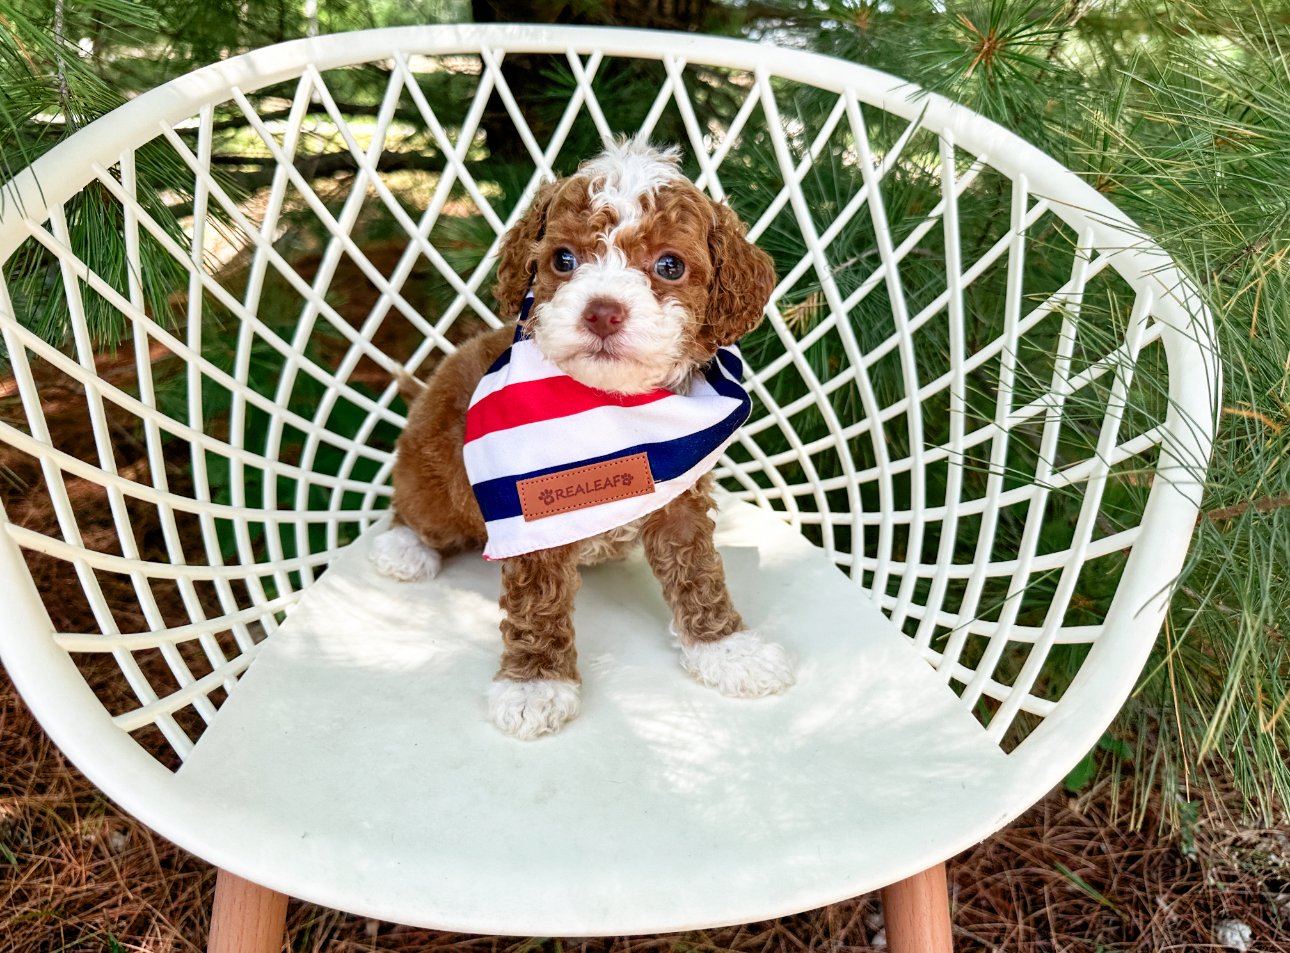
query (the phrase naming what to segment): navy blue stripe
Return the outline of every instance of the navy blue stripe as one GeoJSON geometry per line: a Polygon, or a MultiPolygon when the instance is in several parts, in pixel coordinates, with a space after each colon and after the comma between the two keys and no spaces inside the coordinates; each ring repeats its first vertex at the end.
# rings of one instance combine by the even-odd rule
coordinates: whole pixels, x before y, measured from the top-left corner
{"type": "Polygon", "coordinates": [[[723,348],[718,350],[716,358],[724,368],[731,378],[737,381],[741,380],[743,372],[743,363],[741,359],[735,351],[723,348]]]}
{"type": "Polygon", "coordinates": [[[743,400],[748,397],[740,381],[742,376],[742,362],[734,353],[719,350],[716,357],[704,369],[704,376],[707,381],[720,396],[743,400]],[[722,373],[723,367],[730,376],[722,373]],[[721,367],[717,366],[720,361],[721,367]]]}
{"type": "MultiPolygon", "coordinates": [[[[488,368],[484,376],[487,376],[508,365],[511,358],[511,347],[507,347],[502,353],[488,368]]],[[[516,338],[512,341],[518,340],[518,329],[517,327],[516,338]]]]}
{"type": "MultiPolygon", "coordinates": [[[[524,297],[512,340],[512,346],[524,337],[523,328],[523,323],[527,318],[533,304],[533,296],[531,292],[524,297]]],[[[511,349],[509,346],[489,367],[484,376],[491,374],[509,364],[511,357],[511,349]]]]}
{"type": "Polygon", "coordinates": [[[473,489],[485,520],[490,521],[518,516],[522,513],[516,482],[641,453],[647,453],[653,481],[662,482],[681,476],[723,442],[745,422],[751,412],[751,401],[741,388],[737,397],[742,401],[726,418],[704,430],[670,440],[633,446],[599,456],[520,474],[487,480],[473,485],[473,489]]]}

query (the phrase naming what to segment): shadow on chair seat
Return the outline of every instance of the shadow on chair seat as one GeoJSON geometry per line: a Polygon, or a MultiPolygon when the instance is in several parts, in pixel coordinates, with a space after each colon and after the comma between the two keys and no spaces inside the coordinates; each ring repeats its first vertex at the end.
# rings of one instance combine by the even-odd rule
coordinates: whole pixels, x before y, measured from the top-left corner
{"type": "Polygon", "coordinates": [[[1008,820],[1010,768],[1004,755],[899,632],[823,554],[775,517],[746,504],[726,503],[717,530],[732,588],[746,621],[799,657],[798,683],[782,696],[760,700],[730,700],[686,678],[667,633],[668,613],[647,565],[639,558],[586,570],[575,617],[584,683],[582,714],[558,735],[525,744],[500,734],[486,719],[484,695],[497,664],[499,567],[469,553],[449,560],[435,581],[402,585],[377,575],[365,555],[375,528],[349,548],[306,596],[245,676],[178,776],[184,795],[205,814],[206,856],[255,881],[300,898],[392,921],[473,932],[564,936],[658,932],[763,919],[850,897],[911,875],[982,838],[1008,820]]]}

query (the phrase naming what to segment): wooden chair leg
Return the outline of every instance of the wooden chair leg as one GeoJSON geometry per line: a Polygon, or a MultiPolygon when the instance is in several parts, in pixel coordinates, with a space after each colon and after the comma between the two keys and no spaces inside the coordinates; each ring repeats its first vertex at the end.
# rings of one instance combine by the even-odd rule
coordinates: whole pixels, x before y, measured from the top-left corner
{"type": "Polygon", "coordinates": [[[887,945],[889,953],[952,953],[952,943],[947,884],[946,867],[943,863],[881,890],[887,945]]]}
{"type": "Polygon", "coordinates": [[[287,896],[238,877],[222,869],[218,873],[213,907],[211,928],[207,947],[208,953],[281,953],[284,946],[287,896]]]}

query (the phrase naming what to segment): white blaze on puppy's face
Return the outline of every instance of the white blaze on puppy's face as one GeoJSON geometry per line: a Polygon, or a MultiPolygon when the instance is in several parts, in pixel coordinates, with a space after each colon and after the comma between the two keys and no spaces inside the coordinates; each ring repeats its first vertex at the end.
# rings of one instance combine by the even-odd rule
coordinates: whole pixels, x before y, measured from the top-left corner
{"type": "Polygon", "coordinates": [[[642,270],[630,267],[623,253],[616,248],[579,267],[573,277],[561,285],[549,301],[536,306],[533,338],[545,356],[573,378],[596,389],[632,394],[648,392],[660,386],[679,385],[690,370],[684,363],[684,331],[691,316],[675,298],[658,299],[642,270]],[[585,316],[593,301],[616,301],[623,313],[621,330],[602,338],[589,328],[585,316]]]}
{"type": "Polygon", "coordinates": [[[640,224],[643,202],[651,198],[664,186],[685,181],[679,169],[679,148],[658,150],[634,138],[583,164],[578,174],[588,178],[588,192],[592,208],[611,208],[617,217],[617,225],[601,238],[607,243],[612,242],[623,228],[640,224]]]}
{"type": "MultiPolygon", "coordinates": [[[[564,214],[553,215],[539,249],[538,275],[555,279],[554,289],[547,297],[539,293],[530,334],[545,356],[573,378],[596,389],[629,394],[682,387],[692,371],[691,347],[694,313],[682,291],[688,267],[700,278],[708,273],[708,262],[685,262],[667,243],[673,237],[650,233],[661,191],[677,185],[692,188],[679,170],[677,150],[660,151],[631,139],[582,166],[562,200],[564,214]],[[674,282],[659,276],[656,262],[669,253],[673,260],[663,270],[673,274],[680,261],[682,275],[674,282]]],[[[701,233],[705,223],[695,222],[688,233],[701,233]]]]}

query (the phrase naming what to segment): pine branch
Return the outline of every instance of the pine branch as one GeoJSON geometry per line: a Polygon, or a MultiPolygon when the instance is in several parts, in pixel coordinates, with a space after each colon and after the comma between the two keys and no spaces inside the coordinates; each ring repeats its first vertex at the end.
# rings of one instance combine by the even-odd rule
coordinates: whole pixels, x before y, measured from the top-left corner
{"type": "Polygon", "coordinates": [[[56,47],[56,73],[58,98],[62,108],[62,113],[70,122],[72,115],[70,91],[68,84],[64,49],[66,45],[65,30],[65,0],[55,0],[53,28],[53,36],[56,47]]]}

